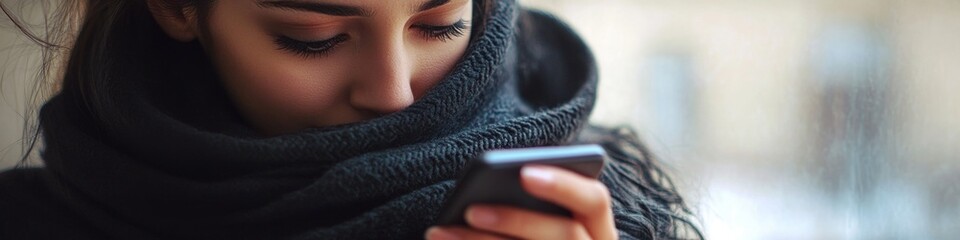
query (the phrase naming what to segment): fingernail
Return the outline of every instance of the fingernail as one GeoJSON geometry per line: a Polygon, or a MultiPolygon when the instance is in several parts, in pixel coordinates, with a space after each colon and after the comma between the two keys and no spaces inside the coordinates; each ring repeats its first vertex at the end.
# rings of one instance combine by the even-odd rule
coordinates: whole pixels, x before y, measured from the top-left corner
{"type": "Polygon", "coordinates": [[[457,240],[460,238],[457,236],[450,232],[438,227],[432,227],[427,230],[425,237],[426,239],[437,240],[457,240]]]}
{"type": "Polygon", "coordinates": [[[487,207],[477,206],[475,207],[471,207],[468,212],[467,217],[470,223],[482,226],[492,226],[498,221],[498,217],[493,209],[487,207]]]}
{"type": "Polygon", "coordinates": [[[538,187],[544,187],[552,184],[555,178],[553,173],[549,171],[539,167],[533,166],[522,167],[521,173],[522,177],[534,185],[538,187]]]}

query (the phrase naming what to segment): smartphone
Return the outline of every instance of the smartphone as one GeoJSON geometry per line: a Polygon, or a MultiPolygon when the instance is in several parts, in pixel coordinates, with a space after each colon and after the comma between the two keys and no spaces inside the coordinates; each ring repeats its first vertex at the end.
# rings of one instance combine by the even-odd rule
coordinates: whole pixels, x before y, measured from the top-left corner
{"type": "Polygon", "coordinates": [[[550,214],[565,216],[572,216],[570,212],[564,208],[549,202],[534,197],[526,192],[520,184],[520,170],[523,165],[532,164],[551,165],[567,169],[587,177],[597,178],[602,170],[605,160],[606,154],[602,147],[595,145],[579,145],[575,146],[542,147],[486,151],[480,158],[471,162],[447,198],[438,218],[438,225],[467,225],[463,213],[469,205],[480,203],[512,206],[550,214]]]}

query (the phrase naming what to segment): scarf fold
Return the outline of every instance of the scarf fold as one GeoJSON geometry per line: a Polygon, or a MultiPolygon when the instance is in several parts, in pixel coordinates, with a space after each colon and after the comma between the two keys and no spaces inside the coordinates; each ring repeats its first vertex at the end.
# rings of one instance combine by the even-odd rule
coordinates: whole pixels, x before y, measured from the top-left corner
{"type": "MultiPolygon", "coordinates": [[[[571,30],[548,15],[520,10],[514,1],[493,1],[481,22],[483,26],[456,67],[439,84],[405,110],[369,121],[303,131],[275,137],[258,137],[239,118],[212,75],[177,69],[136,67],[121,55],[108,64],[123,70],[123,83],[109,90],[115,101],[97,111],[116,113],[121,119],[105,119],[91,110],[81,95],[64,92],[47,102],[40,113],[45,143],[43,152],[46,187],[87,223],[112,238],[131,239],[201,238],[206,239],[354,239],[421,238],[425,229],[433,224],[444,197],[467,162],[486,150],[569,144],[585,125],[594,103],[597,80],[595,65],[590,51],[571,30]]],[[[197,51],[197,47],[170,44],[170,53],[197,51]]],[[[210,68],[195,60],[185,59],[179,68],[210,68]]]]}

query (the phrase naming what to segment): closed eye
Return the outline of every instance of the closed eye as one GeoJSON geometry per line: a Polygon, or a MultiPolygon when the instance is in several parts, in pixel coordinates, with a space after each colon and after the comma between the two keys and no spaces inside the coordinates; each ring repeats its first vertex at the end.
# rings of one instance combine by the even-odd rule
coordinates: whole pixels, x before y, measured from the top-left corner
{"type": "Polygon", "coordinates": [[[285,36],[280,36],[276,37],[275,42],[281,50],[286,50],[305,57],[320,56],[328,53],[341,43],[349,40],[349,35],[345,34],[341,34],[329,39],[317,41],[304,41],[298,40],[285,36]]]}
{"type": "Polygon", "coordinates": [[[414,25],[413,27],[418,29],[422,32],[423,36],[429,38],[438,40],[443,41],[451,40],[456,37],[460,37],[464,35],[464,31],[469,27],[466,20],[461,19],[451,25],[442,26],[438,26],[422,24],[414,25]]]}

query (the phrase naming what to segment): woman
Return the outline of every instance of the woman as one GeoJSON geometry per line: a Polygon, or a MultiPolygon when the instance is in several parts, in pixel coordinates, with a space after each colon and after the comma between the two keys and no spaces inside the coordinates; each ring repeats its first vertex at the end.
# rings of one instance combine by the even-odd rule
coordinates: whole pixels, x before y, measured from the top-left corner
{"type": "Polygon", "coordinates": [[[141,239],[339,239],[376,238],[481,239],[505,237],[537,239],[678,238],[697,231],[685,220],[689,212],[674,189],[630,131],[595,128],[585,124],[595,98],[596,72],[590,51],[570,29],[545,13],[520,9],[514,1],[424,0],[399,1],[269,0],[206,1],[192,0],[90,1],[83,5],[86,14],[69,55],[60,92],[44,104],[40,114],[43,167],[14,169],[0,175],[0,238],[141,239]],[[470,227],[432,226],[439,208],[465,163],[485,150],[577,143],[601,143],[612,157],[599,181],[547,166],[524,166],[521,177],[525,189],[534,195],[572,210],[572,219],[501,206],[472,206],[465,214],[470,227]]]}

